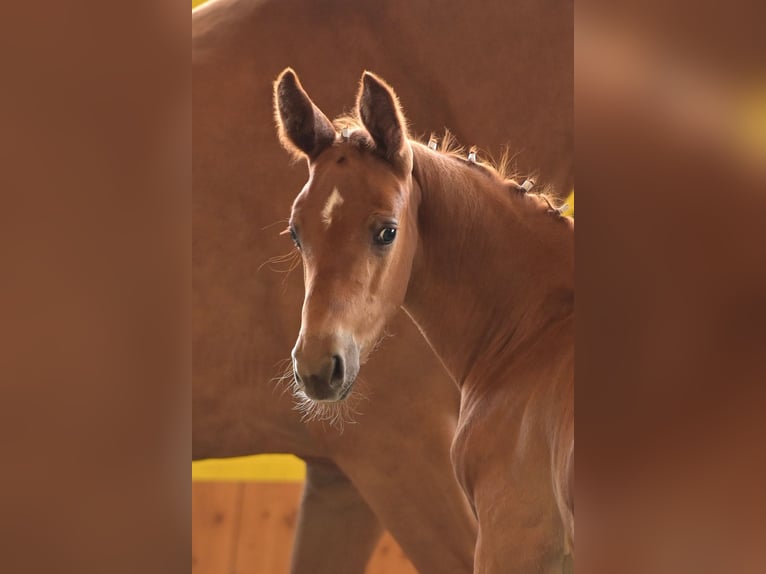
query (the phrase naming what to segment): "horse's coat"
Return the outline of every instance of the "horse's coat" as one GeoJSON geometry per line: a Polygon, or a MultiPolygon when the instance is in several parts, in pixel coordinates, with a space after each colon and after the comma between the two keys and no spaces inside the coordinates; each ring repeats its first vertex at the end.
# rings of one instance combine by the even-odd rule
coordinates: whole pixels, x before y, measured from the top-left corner
{"type": "Polygon", "coordinates": [[[480,524],[474,572],[484,574],[558,573],[574,547],[573,481],[574,477],[574,226],[547,197],[527,194],[525,188],[477,162],[474,152],[464,159],[409,140],[404,117],[393,90],[373,74],[364,72],[357,100],[358,127],[345,139],[323,137],[334,127],[309,98],[292,70],[287,68],[275,83],[275,104],[282,143],[291,152],[309,157],[309,181],[294,202],[289,226],[303,259],[306,288],[300,333],[293,352],[297,384],[307,396],[319,400],[343,400],[359,372],[359,358],[369,354],[384,327],[401,305],[413,318],[456,382],[461,394],[460,416],[451,454],[456,473],[480,524]],[[327,235],[314,223],[315,215],[338,185],[345,190],[344,218],[327,235]],[[296,122],[293,118],[313,111],[314,122],[296,122]]]}
{"type": "MultiPolygon", "coordinates": [[[[297,306],[303,295],[300,273],[283,274],[290,262],[265,264],[289,249],[289,239],[279,236],[295,190],[303,183],[303,170],[291,169],[273,135],[271,81],[287,64],[301,68],[326,110],[340,114],[350,94],[338,88],[355,82],[364,66],[374,68],[394,82],[408,105],[409,118],[421,129],[437,131],[448,125],[462,141],[478,141],[495,151],[510,142],[520,171],[539,169],[565,196],[572,178],[572,3],[542,3],[536,0],[486,3],[480,10],[470,3],[445,3],[436,11],[430,5],[393,0],[350,4],[335,0],[212,0],[192,14],[193,160],[193,454],[197,458],[276,452],[292,452],[308,460],[308,474],[293,558],[293,573],[361,573],[380,532],[380,523],[390,530],[421,574],[470,573],[476,534],[475,523],[449,465],[449,452],[458,410],[458,391],[443,389],[444,371],[410,321],[402,315],[390,327],[391,336],[370,359],[364,375],[366,386],[348,397],[361,414],[341,433],[326,423],[303,424],[288,392],[283,394],[273,381],[290,351],[300,320],[297,306]]],[[[345,217],[346,203],[327,231],[329,235],[345,217]]]]}

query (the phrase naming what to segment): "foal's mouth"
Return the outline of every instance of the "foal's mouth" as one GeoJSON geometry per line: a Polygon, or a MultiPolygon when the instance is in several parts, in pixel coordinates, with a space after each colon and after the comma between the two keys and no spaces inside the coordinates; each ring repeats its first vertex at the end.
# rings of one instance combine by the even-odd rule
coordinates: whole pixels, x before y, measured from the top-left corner
{"type": "Polygon", "coordinates": [[[316,399],[309,397],[303,389],[295,388],[294,393],[295,402],[294,409],[301,413],[303,422],[309,422],[313,421],[326,422],[341,432],[346,424],[354,424],[359,413],[355,406],[358,398],[364,397],[353,392],[355,380],[344,383],[334,398],[316,399]]]}
{"type": "MultiPolygon", "coordinates": [[[[306,395],[307,398],[312,401],[319,404],[326,404],[341,403],[347,399],[351,394],[354,388],[355,379],[350,381],[344,382],[340,389],[334,397],[330,398],[318,399],[310,397],[306,395]]],[[[306,394],[304,389],[302,392],[306,394]]]]}
{"type": "Polygon", "coordinates": [[[344,380],[339,387],[334,388],[330,385],[324,386],[320,390],[316,389],[312,391],[305,386],[299,377],[293,374],[293,393],[301,402],[308,402],[320,405],[329,405],[343,403],[351,394],[354,389],[357,376],[355,376],[344,380]]]}

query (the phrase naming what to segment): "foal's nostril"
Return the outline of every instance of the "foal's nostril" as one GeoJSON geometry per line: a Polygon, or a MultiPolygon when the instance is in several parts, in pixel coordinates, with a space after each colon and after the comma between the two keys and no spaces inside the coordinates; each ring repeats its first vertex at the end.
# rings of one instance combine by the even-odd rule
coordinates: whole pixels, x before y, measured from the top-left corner
{"type": "Polygon", "coordinates": [[[344,378],[344,365],[342,357],[338,355],[333,355],[333,368],[331,378],[331,383],[339,384],[343,382],[344,378]]]}

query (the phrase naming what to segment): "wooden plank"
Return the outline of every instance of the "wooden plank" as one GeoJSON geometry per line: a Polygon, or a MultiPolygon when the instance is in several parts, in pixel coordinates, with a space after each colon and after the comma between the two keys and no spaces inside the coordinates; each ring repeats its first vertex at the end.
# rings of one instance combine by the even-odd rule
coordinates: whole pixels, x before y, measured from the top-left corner
{"type": "MultiPolygon", "coordinates": [[[[293,541],[302,489],[301,483],[275,483],[193,482],[192,487],[192,569],[195,574],[288,574],[293,541]]],[[[366,570],[366,574],[418,574],[390,534],[385,533],[378,545],[366,570]]]]}
{"type": "Polygon", "coordinates": [[[365,574],[419,574],[404,553],[388,532],[386,532],[378,544],[367,568],[365,574]]]}
{"type": "Polygon", "coordinates": [[[242,516],[238,539],[238,547],[234,574],[288,574],[293,540],[302,490],[302,483],[270,483],[260,482],[245,484],[242,500],[242,516]]]}
{"type": "Polygon", "coordinates": [[[236,549],[237,533],[240,521],[240,512],[243,486],[235,483],[192,483],[192,571],[196,574],[228,574],[233,572],[236,549]]]}

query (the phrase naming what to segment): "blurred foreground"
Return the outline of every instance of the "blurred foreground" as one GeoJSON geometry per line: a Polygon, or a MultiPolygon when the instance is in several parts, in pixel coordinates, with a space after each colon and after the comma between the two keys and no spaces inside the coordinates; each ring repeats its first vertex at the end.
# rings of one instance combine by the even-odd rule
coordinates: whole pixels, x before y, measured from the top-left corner
{"type": "Polygon", "coordinates": [[[652,11],[649,4],[600,7],[579,5],[576,20],[576,155],[578,198],[578,304],[576,423],[578,439],[578,571],[591,574],[763,572],[761,551],[765,524],[763,481],[766,469],[763,416],[766,376],[764,363],[766,312],[766,88],[763,53],[753,42],[756,21],[733,17],[732,7],[692,3],[663,4],[652,11]]]}

